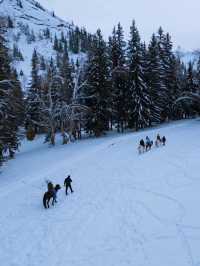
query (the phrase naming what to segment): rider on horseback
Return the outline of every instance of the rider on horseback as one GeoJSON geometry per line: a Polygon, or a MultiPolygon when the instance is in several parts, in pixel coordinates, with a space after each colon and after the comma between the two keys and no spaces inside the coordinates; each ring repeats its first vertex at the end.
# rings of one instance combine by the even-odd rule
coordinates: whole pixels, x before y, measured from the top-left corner
{"type": "Polygon", "coordinates": [[[48,182],[47,187],[48,187],[48,191],[53,193],[53,198],[54,202],[57,202],[57,192],[54,187],[52,182],[48,182]]]}
{"type": "Polygon", "coordinates": [[[146,138],[146,143],[147,145],[151,145],[151,141],[149,137],[147,135],[146,138]]]}
{"type": "Polygon", "coordinates": [[[153,144],[153,143],[147,135],[146,138],[146,151],[151,149],[151,148],[153,144]]]}
{"type": "Polygon", "coordinates": [[[140,140],[140,145],[143,147],[145,147],[145,143],[143,139],[140,140]]]}

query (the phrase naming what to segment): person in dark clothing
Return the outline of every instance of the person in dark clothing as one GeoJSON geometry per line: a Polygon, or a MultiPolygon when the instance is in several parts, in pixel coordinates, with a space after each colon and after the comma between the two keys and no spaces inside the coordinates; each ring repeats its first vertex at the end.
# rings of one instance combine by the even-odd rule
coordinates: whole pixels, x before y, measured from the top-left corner
{"type": "Polygon", "coordinates": [[[140,145],[143,147],[145,147],[145,143],[143,139],[140,140],[140,145]]]}
{"type": "Polygon", "coordinates": [[[156,147],[159,147],[161,144],[162,143],[161,138],[159,134],[158,133],[156,139],[155,143],[156,147]]]}
{"type": "Polygon", "coordinates": [[[147,135],[146,137],[146,144],[150,145],[151,143],[150,139],[147,135]]]}
{"type": "Polygon", "coordinates": [[[145,143],[143,139],[141,139],[139,143],[138,150],[139,154],[143,153],[145,150],[145,143]]]}
{"type": "Polygon", "coordinates": [[[65,178],[64,185],[66,188],[66,196],[68,193],[67,194],[68,191],[68,187],[71,191],[72,194],[74,192],[71,186],[72,180],[69,174],[67,178],[65,178]]]}
{"type": "Polygon", "coordinates": [[[53,194],[53,198],[54,202],[57,202],[57,191],[56,191],[52,182],[49,182],[47,183],[48,191],[49,192],[53,194]]]}
{"type": "Polygon", "coordinates": [[[162,140],[163,145],[165,145],[166,141],[166,137],[164,136],[163,135],[162,140]]]}
{"type": "Polygon", "coordinates": [[[151,150],[152,144],[153,146],[153,143],[147,135],[146,137],[146,144],[145,148],[146,146],[146,151],[151,150]]]}
{"type": "Polygon", "coordinates": [[[161,142],[161,138],[159,134],[157,136],[157,141],[161,142]]]}
{"type": "Polygon", "coordinates": [[[54,188],[53,184],[51,183],[53,182],[48,182],[47,185],[48,191],[52,191],[54,188]]]}

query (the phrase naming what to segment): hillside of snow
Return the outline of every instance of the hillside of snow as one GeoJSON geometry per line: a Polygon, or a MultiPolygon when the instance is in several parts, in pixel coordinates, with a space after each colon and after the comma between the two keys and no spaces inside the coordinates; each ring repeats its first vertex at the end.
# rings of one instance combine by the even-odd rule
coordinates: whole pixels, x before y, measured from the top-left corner
{"type": "Polygon", "coordinates": [[[33,142],[23,142],[20,153],[16,155],[16,159],[8,162],[1,168],[0,181],[0,203],[1,207],[0,224],[0,237],[1,241],[0,256],[0,265],[13,266],[39,266],[43,265],[56,266],[64,266],[68,265],[79,266],[133,266],[200,266],[200,217],[199,213],[200,191],[199,161],[200,147],[199,139],[200,129],[200,120],[187,120],[181,122],[177,122],[154,129],[123,135],[109,135],[102,138],[84,140],[64,146],[58,143],[53,149],[43,143],[43,138],[39,137],[33,142]],[[42,204],[43,193],[47,190],[45,180],[49,179],[62,185],[65,177],[70,173],[72,177],[74,193],[65,196],[64,188],[58,192],[58,203],[46,211],[42,204]],[[144,154],[138,155],[137,149],[138,141],[148,135],[154,140],[157,133],[167,136],[167,143],[165,147],[155,148],[144,154]]]}
{"type": "Polygon", "coordinates": [[[183,50],[179,47],[175,52],[175,53],[181,60],[185,65],[188,65],[190,61],[191,62],[193,63],[193,64],[195,68],[200,57],[200,50],[191,51],[187,51],[183,50]]]}
{"type": "MultiPolygon", "coordinates": [[[[69,30],[74,27],[71,23],[66,22],[56,16],[51,12],[45,9],[37,2],[33,0],[0,0],[0,16],[7,19],[8,15],[14,23],[14,28],[9,28],[6,34],[7,44],[12,51],[14,44],[18,47],[22,53],[24,61],[15,60],[13,63],[14,66],[17,70],[19,74],[22,69],[23,77],[20,77],[23,89],[26,89],[28,85],[30,80],[31,68],[31,60],[34,49],[42,56],[48,61],[49,61],[51,57],[56,58],[56,53],[53,47],[53,39],[56,34],[59,39],[62,32],[66,38],[68,38],[69,30]],[[42,38],[44,31],[48,28],[51,34],[51,38],[42,38]],[[31,33],[33,32],[35,36],[35,41],[29,41],[27,35],[27,31],[31,33]]],[[[77,54],[77,55],[70,53],[69,55],[76,63],[76,59],[84,57],[84,54],[77,54]]]]}

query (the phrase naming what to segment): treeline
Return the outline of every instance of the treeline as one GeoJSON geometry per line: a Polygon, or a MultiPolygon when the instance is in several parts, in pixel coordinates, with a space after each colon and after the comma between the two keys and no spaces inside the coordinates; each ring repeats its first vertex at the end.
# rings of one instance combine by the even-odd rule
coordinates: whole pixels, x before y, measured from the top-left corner
{"type": "Polygon", "coordinates": [[[12,159],[15,152],[18,148],[20,143],[20,133],[19,126],[23,125],[24,117],[24,109],[23,96],[20,83],[17,74],[16,70],[10,67],[11,63],[8,50],[6,46],[6,42],[3,36],[4,32],[3,22],[1,23],[0,30],[0,164],[4,159],[6,155],[9,155],[12,159]]]}
{"type": "MultiPolygon", "coordinates": [[[[123,29],[119,23],[114,29],[107,43],[103,38],[100,30],[94,35],[90,35],[84,29],[74,28],[70,30],[68,35],[53,36],[48,28],[38,37],[27,27],[20,27],[31,36],[31,40],[39,38],[50,38],[57,56],[49,61],[35,49],[32,56],[32,64],[31,81],[25,95],[22,94],[16,71],[10,67],[9,54],[1,31],[0,38],[0,157],[1,162],[8,153],[12,158],[19,145],[20,141],[20,127],[26,128],[26,135],[29,140],[34,140],[36,134],[45,133],[45,142],[55,145],[56,132],[61,132],[64,144],[74,139],[81,138],[82,133],[91,135],[100,136],[106,131],[116,128],[120,132],[124,132],[125,129],[130,128],[137,130],[159,124],[166,121],[194,116],[199,110],[199,105],[188,97],[188,93],[199,94],[200,82],[200,59],[195,69],[191,63],[186,67],[173,52],[173,46],[170,35],[159,28],[158,32],[152,35],[150,42],[146,44],[141,41],[139,32],[133,20],[130,30],[130,36],[128,42],[125,41],[123,29]],[[75,61],[70,59],[69,52],[79,55],[75,61]]],[[[14,45],[12,56],[14,60],[23,60],[23,53],[14,45]]]]}
{"type": "Polygon", "coordinates": [[[158,124],[166,121],[193,116],[197,110],[194,110],[192,102],[184,101],[175,102],[187,91],[194,91],[199,93],[200,83],[199,84],[200,64],[199,60],[197,70],[193,69],[192,63],[187,67],[181,62],[180,58],[176,57],[173,51],[173,47],[170,35],[166,33],[160,27],[157,33],[152,35],[150,42],[146,44],[141,41],[139,33],[134,20],[130,29],[130,36],[128,42],[124,41],[123,27],[119,24],[113,30],[112,36],[110,36],[108,44],[104,41],[99,29],[92,42],[92,48],[89,53],[85,78],[86,83],[81,93],[84,97],[83,104],[90,108],[92,114],[88,117],[87,128],[97,136],[106,130],[112,129],[115,125],[118,130],[122,132],[127,128],[133,128],[136,130],[158,124]]]}

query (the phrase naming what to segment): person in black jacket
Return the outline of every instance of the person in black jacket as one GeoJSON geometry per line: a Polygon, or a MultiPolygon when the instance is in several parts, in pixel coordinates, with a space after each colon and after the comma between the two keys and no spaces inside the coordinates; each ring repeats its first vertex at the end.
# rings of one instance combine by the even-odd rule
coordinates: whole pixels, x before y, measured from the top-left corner
{"type": "Polygon", "coordinates": [[[166,137],[164,136],[163,135],[162,140],[163,145],[167,144],[166,143],[166,137]]]}
{"type": "Polygon", "coordinates": [[[71,191],[72,194],[74,192],[71,186],[72,180],[69,174],[66,179],[65,177],[64,184],[65,188],[66,186],[66,196],[68,193],[67,194],[68,191],[68,187],[71,191]]]}
{"type": "Polygon", "coordinates": [[[161,138],[159,134],[157,134],[157,141],[161,142],[161,138]]]}
{"type": "Polygon", "coordinates": [[[140,145],[143,147],[145,147],[145,143],[143,139],[140,140],[140,145]]]}

